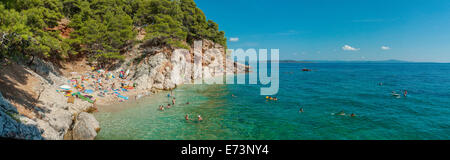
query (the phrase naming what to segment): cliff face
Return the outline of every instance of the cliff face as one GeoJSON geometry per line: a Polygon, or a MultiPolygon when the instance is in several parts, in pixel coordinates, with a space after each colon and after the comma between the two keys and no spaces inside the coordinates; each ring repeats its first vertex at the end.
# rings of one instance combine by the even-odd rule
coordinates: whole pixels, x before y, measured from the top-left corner
{"type": "Polygon", "coordinates": [[[205,79],[206,80],[218,76],[222,76],[226,74],[245,73],[247,68],[245,65],[240,64],[236,64],[235,70],[231,67],[235,65],[231,60],[227,59],[224,47],[223,47],[208,40],[203,40],[199,41],[195,41],[191,50],[182,49],[178,49],[171,51],[164,50],[159,48],[140,48],[135,51],[141,55],[146,55],[140,62],[129,66],[122,66],[124,68],[131,69],[132,71],[133,80],[138,84],[137,88],[144,90],[170,90],[175,88],[179,85],[187,83],[191,83],[195,80],[205,79]]]}

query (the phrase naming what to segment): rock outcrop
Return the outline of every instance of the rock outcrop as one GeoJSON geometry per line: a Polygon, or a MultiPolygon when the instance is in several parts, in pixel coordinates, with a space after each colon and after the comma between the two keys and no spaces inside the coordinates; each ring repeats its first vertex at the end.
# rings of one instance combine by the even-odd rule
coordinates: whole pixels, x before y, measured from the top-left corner
{"type": "Polygon", "coordinates": [[[134,70],[133,79],[138,85],[137,89],[152,90],[171,90],[182,84],[191,83],[195,80],[204,79],[204,80],[227,74],[241,73],[245,73],[248,68],[244,65],[240,64],[236,64],[232,61],[226,58],[225,48],[208,40],[195,41],[191,51],[184,49],[176,49],[170,53],[168,51],[158,48],[141,48],[137,51],[141,55],[149,55],[144,58],[139,57],[143,61],[133,66],[122,66],[122,69],[130,69],[134,70]],[[231,66],[236,66],[236,70],[232,70],[231,66]]]}
{"type": "Polygon", "coordinates": [[[73,140],[94,140],[100,130],[100,126],[98,122],[92,114],[89,114],[85,112],[83,112],[78,115],[72,132],[73,140]]]}
{"type": "MultiPolygon", "coordinates": [[[[31,76],[39,80],[38,86],[35,91],[38,96],[36,98],[37,103],[31,106],[33,111],[32,117],[28,117],[21,115],[13,105],[0,94],[0,137],[5,138],[32,140],[62,140],[65,134],[71,130],[74,123],[75,115],[84,111],[93,106],[90,103],[79,100],[72,104],[67,103],[67,97],[57,91],[59,86],[66,83],[68,79],[57,72],[56,68],[52,64],[39,59],[35,59],[28,69],[28,67],[22,66],[24,71],[31,76]]],[[[91,119],[82,124],[78,124],[78,127],[89,127],[93,125],[99,125],[95,118],[91,119]]]]}

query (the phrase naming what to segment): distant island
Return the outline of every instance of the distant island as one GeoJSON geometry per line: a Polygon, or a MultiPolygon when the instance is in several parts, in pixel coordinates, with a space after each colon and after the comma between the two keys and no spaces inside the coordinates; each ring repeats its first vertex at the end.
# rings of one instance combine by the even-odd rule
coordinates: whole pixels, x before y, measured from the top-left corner
{"type": "Polygon", "coordinates": [[[437,63],[435,62],[414,62],[398,60],[390,60],[372,61],[337,61],[329,60],[331,61],[323,60],[279,60],[280,63],[437,63]]]}

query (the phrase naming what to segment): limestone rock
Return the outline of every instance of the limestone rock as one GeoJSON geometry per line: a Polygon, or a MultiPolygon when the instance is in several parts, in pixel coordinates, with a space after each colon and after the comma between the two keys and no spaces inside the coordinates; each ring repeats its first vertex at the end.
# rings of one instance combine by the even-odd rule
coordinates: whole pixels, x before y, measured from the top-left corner
{"type": "Polygon", "coordinates": [[[64,135],[70,128],[71,127],[73,118],[71,113],[65,110],[59,109],[53,109],[45,118],[45,119],[53,129],[57,132],[59,137],[64,135]]]}
{"type": "Polygon", "coordinates": [[[76,140],[94,140],[97,135],[97,133],[100,129],[99,123],[98,122],[93,115],[85,112],[83,112],[78,115],[77,119],[73,128],[73,139],[76,140]]]}

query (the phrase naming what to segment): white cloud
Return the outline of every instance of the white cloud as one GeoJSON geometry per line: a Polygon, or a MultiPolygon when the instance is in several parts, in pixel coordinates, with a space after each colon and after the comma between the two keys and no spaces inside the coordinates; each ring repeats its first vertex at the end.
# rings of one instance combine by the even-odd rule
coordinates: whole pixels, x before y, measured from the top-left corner
{"type": "Polygon", "coordinates": [[[238,42],[239,40],[239,38],[235,37],[230,37],[229,41],[232,42],[238,42]]]}
{"type": "Polygon", "coordinates": [[[390,50],[391,48],[387,46],[382,46],[381,49],[384,50],[390,50]]]}
{"type": "Polygon", "coordinates": [[[359,51],[360,49],[359,48],[355,48],[351,46],[347,45],[346,45],[341,48],[345,51],[359,51]]]}

